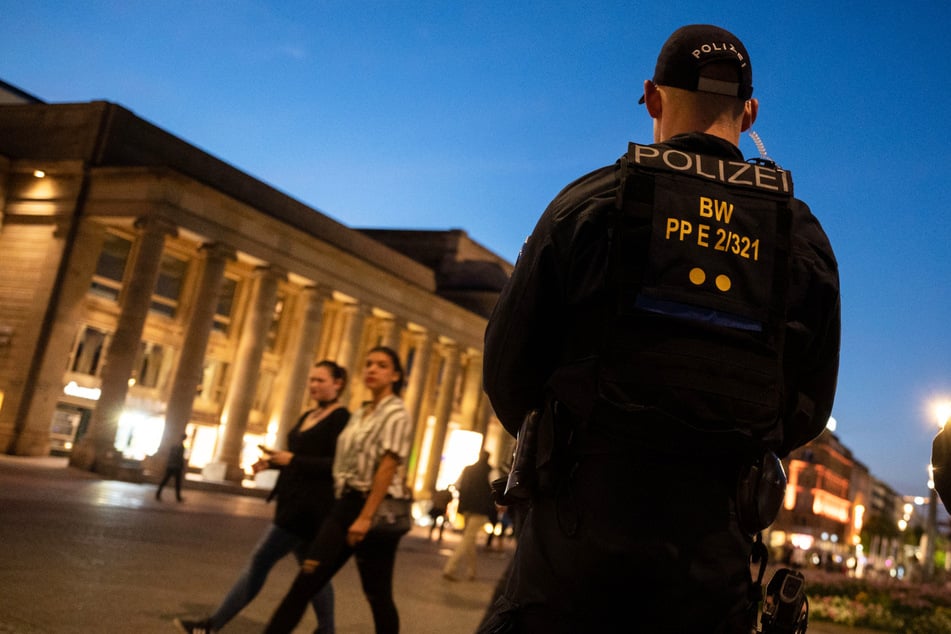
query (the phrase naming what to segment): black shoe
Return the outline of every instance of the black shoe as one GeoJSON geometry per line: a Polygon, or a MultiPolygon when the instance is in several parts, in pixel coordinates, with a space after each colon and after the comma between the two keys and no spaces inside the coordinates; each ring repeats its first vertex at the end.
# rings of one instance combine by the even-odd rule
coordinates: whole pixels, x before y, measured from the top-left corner
{"type": "Polygon", "coordinates": [[[176,625],[183,632],[187,634],[210,634],[216,631],[212,629],[210,619],[198,620],[194,621],[177,618],[174,621],[176,625]]]}

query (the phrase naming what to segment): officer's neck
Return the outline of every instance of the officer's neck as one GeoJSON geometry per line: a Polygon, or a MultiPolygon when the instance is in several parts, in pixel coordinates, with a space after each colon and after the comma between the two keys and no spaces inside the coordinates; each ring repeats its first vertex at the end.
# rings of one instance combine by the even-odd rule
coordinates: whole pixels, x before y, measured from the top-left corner
{"type": "Polygon", "coordinates": [[[740,122],[732,122],[728,123],[716,122],[707,125],[696,121],[692,122],[685,120],[668,124],[662,117],[661,119],[655,119],[654,132],[654,143],[662,143],[675,136],[697,132],[703,133],[718,137],[736,146],[739,145],[741,130],[740,122]]]}

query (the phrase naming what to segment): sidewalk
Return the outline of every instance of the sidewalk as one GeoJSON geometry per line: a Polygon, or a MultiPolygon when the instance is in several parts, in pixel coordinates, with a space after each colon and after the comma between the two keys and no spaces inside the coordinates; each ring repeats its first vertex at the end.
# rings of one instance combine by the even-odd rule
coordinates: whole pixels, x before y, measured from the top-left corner
{"type": "MultiPolygon", "coordinates": [[[[204,614],[214,608],[232,582],[272,516],[273,507],[260,498],[263,491],[188,479],[184,488],[185,503],[177,504],[169,494],[163,502],[154,501],[155,484],[102,480],[94,474],[66,467],[66,458],[18,458],[0,455],[0,540],[4,553],[0,563],[0,634],[173,633],[172,619],[204,614]]],[[[441,577],[442,566],[460,536],[448,530],[441,544],[427,540],[427,528],[416,527],[401,543],[394,583],[403,629],[408,634],[464,634],[474,631],[513,550],[508,542],[502,551],[481,551],[477,581],[447,584],[441,577]]],[[[338,634],[364,634],[374,630],[355,567],[351,561],[334,579],[338,634]]],[[[259,633],[296,573],[296,566],[288,559],[275,568],[260,595],[226,629],[227,634],[259,633]]],[[[875,634],[870,630],[813,622],[808,629],[809,634],[875,634]]],[[[312,632],[315,622],[309,611],[298,632],[312,632]]]]}

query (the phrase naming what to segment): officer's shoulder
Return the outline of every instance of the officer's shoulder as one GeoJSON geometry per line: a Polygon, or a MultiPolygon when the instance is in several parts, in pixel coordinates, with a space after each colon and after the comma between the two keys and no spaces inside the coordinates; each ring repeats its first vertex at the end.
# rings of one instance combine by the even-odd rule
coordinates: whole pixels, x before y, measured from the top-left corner
{"type": "Polygon", "coordinates": [[[598,168],[579,177],[564,187],[555,199],[565,196],[572,195],[577,196],[584,193],[616,187],[616,165],[612,164],[598,168]]]}
{"type": "Polygon", "coordinates": [[[609,165],[594,170],[578,178],[563,188],[550,204],[548,210],[554,219],[562,219],[578,209],[590,207],[591,203],[612,198],[617,185],[616,165],[609,165]]]}

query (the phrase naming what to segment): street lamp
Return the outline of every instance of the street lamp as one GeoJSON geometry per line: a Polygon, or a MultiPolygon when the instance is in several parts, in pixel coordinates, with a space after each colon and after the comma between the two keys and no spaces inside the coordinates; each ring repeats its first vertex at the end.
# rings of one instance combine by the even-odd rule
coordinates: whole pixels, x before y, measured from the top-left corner
{"type": "MultiPolygon", "coordinates": [[[[929,506],[926,530],[927,539],[924,557],[922,575],[924,581],[931,581],[933,577],[934,567],[935,543],[937,536],[937,514],[938,496],[934,484],[933,465],[929,463],[928,468],[928,486],[930,490],[929,506]]],[[[942,401],[933,405],[939,431],[951,420],[951,401],[942,401]]]]}

